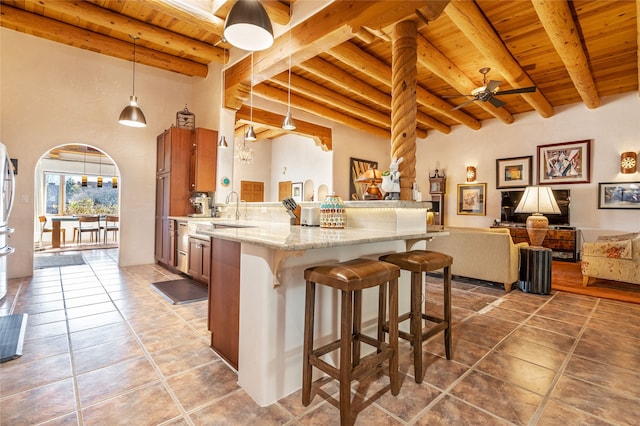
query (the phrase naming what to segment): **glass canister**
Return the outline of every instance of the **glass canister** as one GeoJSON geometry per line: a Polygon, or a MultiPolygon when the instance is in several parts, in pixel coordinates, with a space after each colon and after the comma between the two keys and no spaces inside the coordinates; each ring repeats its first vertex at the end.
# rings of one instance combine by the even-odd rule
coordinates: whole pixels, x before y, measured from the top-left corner
{"type": "Polygon", "coordinates": [[[322,203],[320,209],[320,228],[344,228],[345,223],[344,204],[342,199],[334,193],[330,193],[322,203]]]}

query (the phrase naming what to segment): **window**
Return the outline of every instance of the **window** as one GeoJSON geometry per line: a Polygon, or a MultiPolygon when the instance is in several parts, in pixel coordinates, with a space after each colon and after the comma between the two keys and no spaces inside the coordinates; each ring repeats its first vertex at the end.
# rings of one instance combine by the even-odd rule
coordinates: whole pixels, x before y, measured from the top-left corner
{"type": "Polygon", "coordinates": [[[88,183],[86,187],[81,187],[81,175],[45,172],[44,176],[45,188],[45,213],[61,215],[94,214],[118,214],[118,189],[112,187],[111,179],[105,179],[101,188],[97,188],[97,176],[88,175],[88,183]]]}

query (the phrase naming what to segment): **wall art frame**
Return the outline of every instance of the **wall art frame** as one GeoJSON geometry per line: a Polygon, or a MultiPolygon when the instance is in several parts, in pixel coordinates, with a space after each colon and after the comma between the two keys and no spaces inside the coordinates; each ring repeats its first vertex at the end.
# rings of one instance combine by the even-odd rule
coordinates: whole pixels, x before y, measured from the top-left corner
{"type": "Polygon", "coordinates": [[[640,182],[605,182],[598,184],[598,209],[640,209],[640,182]]]}
{"type": "Polygon", "coordinates": [[[579,141],[542,145],[537,146],[538,183],[542,185],[545,184],[565,184],[590,183],[590,168],[591,140],[583,140],[579,141]]]}
{"type": "Polygon", "coordinates": [[[485,200],[487,183],[473,183],[469,184],[457,184],[457,215],[473,215],[486,216],[486,205],[485,200]]]}
{"type": "Polygon", "coordinates": [[[523,156],[521,157],[515,157],[499,159],[496,160],[496,189],[517,188],[531,186],[533,173],[532,174],[533,156],[523,156]]]}
{"type": "Polygon", "coordinates": [[[294,200],[298,203],[299,203],[303,201],[303,183],[301,182],[295,182],[291,184],[291,195],[294,200]]]}

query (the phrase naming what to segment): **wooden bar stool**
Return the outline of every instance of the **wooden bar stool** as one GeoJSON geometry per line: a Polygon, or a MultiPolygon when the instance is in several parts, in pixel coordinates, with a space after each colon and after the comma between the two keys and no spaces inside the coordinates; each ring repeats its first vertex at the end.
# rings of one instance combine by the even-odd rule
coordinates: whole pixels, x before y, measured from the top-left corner
{"type": "MultiPolygon", "coordinates": [[[[413,358],[415,382],[420,384],[423,380],[422,349],[422,342],[444,330],[444,338],[446,357],[449,361],[451,357],[452,336],[451,331],[451,266],[454,259],[450,256],[436,251],[414,250],[409,252],[397,253],[381,256],[380,260],[396,265],[403,270],[411,271],[411,307],[409,312],[399,315],[398,321],[400,322],[410,319],[410,332],[399,331],[399,336],[411,342],[414,354],[413,358]],[[444,318],[437,317],[425,314],[422,310],[422,273],[438,270],[444,268],[444,318]],[[424,330],[422,320],[427,320],[437,324],[424,330]]],[[[380,333],[383,334],[389,327],[385,325],[380,333]]],[[[385,291],[383,286],[380,291],[385,291]]]]}
{"type": "MultiPolygon", "coordinates": [[[[400,270],[397,266],[380,261],[364,259],[356,259],[351,261],[308,268],[304,273],[306,286],[303,367],[302,402],[306,407],[311,402],[312,367],[315,367],[339,381],[339,392],[341,425],[351,424],[351,382],[381,367],[384,360],[389,360],[389,373],[392,394],[396,396],[399,392],[398,365],[398,304],[397,287],[400,270]],[[316,284],[325,285],[341,291],[341,323],[339,339],[315,349],[313,345],[315,298],[316,284]],[[379,338],[375,339],[361,333],[362,290],[377,286],[385,286],[389,283],[389,317],[388,322],[389,344],[379,338]],[[320,358],[339,349],[339,366],[335,367],[320,358]],[[360,358],[360,343],[365,343],[376,348],[376,352],[360,358]]],[[[379,312],[385,312],[386,297],[379,300],[379,312]]],[[[379,328],[386,319],[378,317],[379,328]]]]}

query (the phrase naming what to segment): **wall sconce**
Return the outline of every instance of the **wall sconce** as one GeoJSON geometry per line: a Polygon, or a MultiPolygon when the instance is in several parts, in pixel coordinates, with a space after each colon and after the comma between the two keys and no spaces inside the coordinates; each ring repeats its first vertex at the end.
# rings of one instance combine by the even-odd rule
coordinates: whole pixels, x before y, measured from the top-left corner
{"type": "Polygon", "coordinates": [[[476,179],[476,167],[472,166],[467,166],[466,169],[466,181],[469,182],[474,182],[476,179]]]}
{"type": "Polygon", "coordinates": [[[624,174],[632,174],[637,172],[637,152],[625,152],[621,154],[620,165],[620,172],[624,174]]]}

